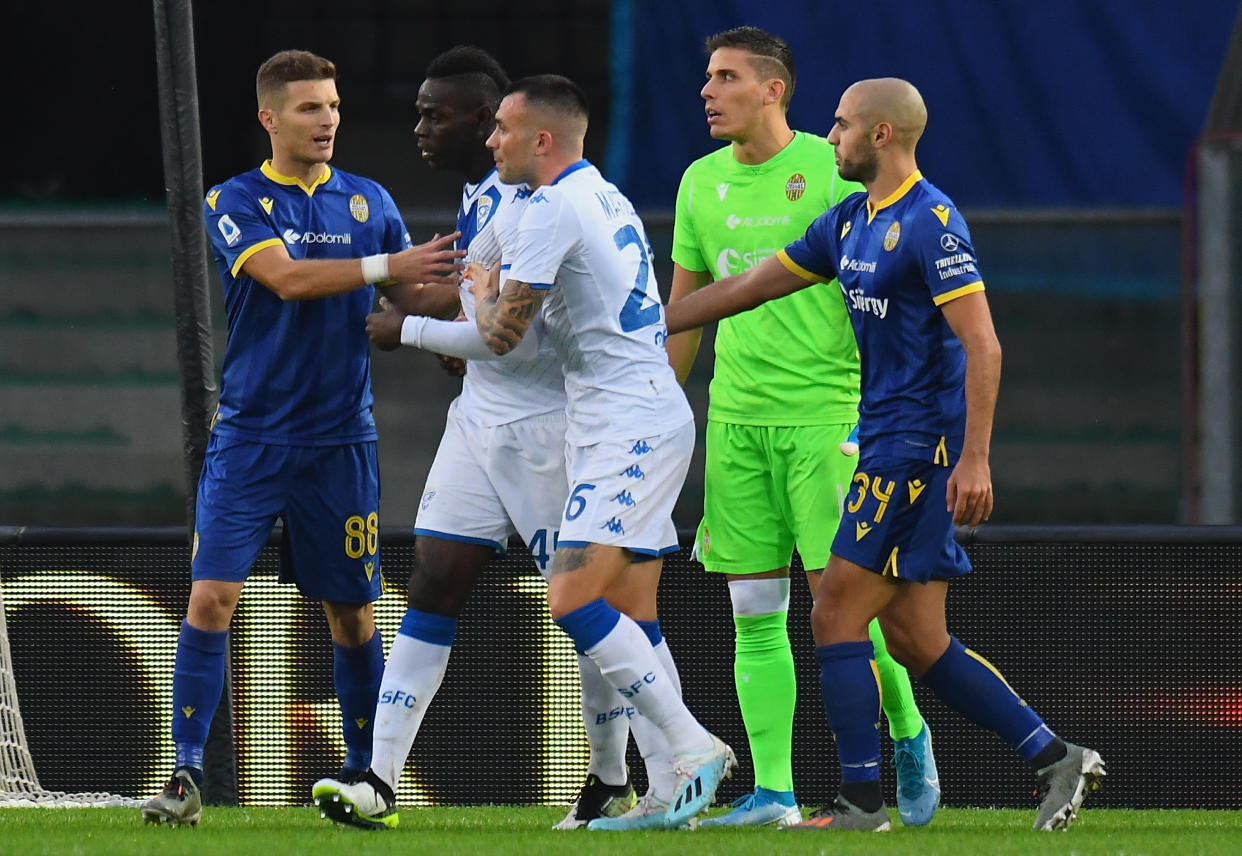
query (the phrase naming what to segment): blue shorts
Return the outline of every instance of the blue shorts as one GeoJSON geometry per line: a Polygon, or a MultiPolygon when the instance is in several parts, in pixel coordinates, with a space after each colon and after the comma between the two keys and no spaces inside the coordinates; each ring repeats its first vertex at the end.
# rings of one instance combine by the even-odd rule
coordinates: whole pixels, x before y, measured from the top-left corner
{"type": "Polygon", "coordinates": [[[955,540],[952,513],[945,508],[946,487],[951,469],[936,463],[907,460],[876,460],[859,467],[852,480],[839,526],[832,545],[832,553],[879,574],[922,583],[935,579],[946,579],[970,573],[971,566],[965,552],[955,540]]]}
{"type": "Polygon", "coordinates": [[[346,604],[370,603],[382,594],[378,520],[379,485],[376,443],[372,441],[336,446],[308,447],[269,445],[211,435],[197,492],[196,526],[192,557],[192,578],[244,582],[278,519],[285,521],[280,553],[280,582],[293,582],[308,598],[346,604]]]}

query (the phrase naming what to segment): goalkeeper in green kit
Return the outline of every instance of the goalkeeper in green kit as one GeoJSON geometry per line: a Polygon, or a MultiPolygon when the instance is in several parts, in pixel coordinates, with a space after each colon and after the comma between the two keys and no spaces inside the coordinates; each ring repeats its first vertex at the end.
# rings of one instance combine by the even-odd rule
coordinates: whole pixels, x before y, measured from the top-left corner
{"type": "MultiPolygon", "coordinates": [[[[849,443],[860,397],[857,346],[836,280],[770,302],[719,323],[706,433],[704,517],[696,537],[696,554],[708,571],[727,575],[736,631],[735,681],[755,769],[755,788],[722,816],[701,821],[700,826],[792,825],[800,821],[792,774],[792,727],[796,696],[794,663],[787,628],[792,550],[798,548],[812,593],[825,566],[855,465],[849,443]]],[[[862,187],[837,176],[832,147],[821,137],[790,130],[785,114],[796,83],[793,56],[784,40],[753,27],[740,27],[708,38],[707,82],[702,89],[710,135],[730,144],[692,163],[684,174],[677,196],[672,258],[675,263],[670,303],[713,281],[754,266],[798,238],[818,215],[862,187]]],[[[939,804],[940,792],[929,732],[917,708],[906,671],[889,656],[875,620],[870,629],[894,751],[900,816],[905,825],[928,824],[939,804]]],[[[693,363],[702,337],[698,330],[670,337],[669,360],[683,383],[693,363]]]]}

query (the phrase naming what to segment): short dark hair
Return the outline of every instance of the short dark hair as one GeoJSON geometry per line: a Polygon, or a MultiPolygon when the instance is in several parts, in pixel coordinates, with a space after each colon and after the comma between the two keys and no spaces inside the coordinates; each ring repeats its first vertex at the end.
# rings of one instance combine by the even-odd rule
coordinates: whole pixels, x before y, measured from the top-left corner
{"type": "Polygon", "coordinates": [[[589,107],[585,93],[579,85],[564,76],[552,74],[541,74],[522,78],[509,86],[504,95],[523,94],[528,102],[544,107],[569,118],[579,118],[586,121],[589,117],[589,107]]]}
{"type": "Polygon", "coordinates": [[[426,71],[426,79],[462,78],[462,82],[479,93],[483,100],[493,106],[499,103],[501,96],[510,87],[510,79],[496,60],[484,50],[472,45],[458,45],[436,56],[429,64],[426,71]]]}
{"type": "Polygon", "coordinates": [[[781,106],[788,107],[796,82],[796,69],[792,52],[787,43],[780,37],[756,27],[742,26],[718,33],[707,38],[705,44],[706,51],[709,55],[720,48],[737,48],[752,54],[751,67],[766,79],[779,78],[784,82],[786,87],[781,106]]]}
{"type": "Polygon", "coordinates": [[[332,62],[311,52],[300,50],[285,50],[273,55],[260,66],[256,78],[256,93],[259,105],[263,106],[265,98],[275,93],[287,84],[294,81],[336,79],[336,67],[332,62]]]}

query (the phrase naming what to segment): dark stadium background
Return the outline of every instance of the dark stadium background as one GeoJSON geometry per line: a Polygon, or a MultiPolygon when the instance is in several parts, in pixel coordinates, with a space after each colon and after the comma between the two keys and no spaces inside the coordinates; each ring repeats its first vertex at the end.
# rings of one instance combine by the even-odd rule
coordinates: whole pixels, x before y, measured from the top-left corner
{"type": "MultiPolygon", "coordinates": [[[[459,182],[419,163],[413,141],[413,98],[429,57],[458,41],[472,41],[494,52],[514,76],[551,70],[567,73],[586,87],[594,110],[587,154],[629,193],[644,214],[667,289],[672,205],[678,178],[689,160],[710,150],[699,96],[705,35],[746,21],[788,37],[800,66],[791,115],[794,126],[825,133],[841,89],[856,78],[888,74],[907,76],[924,91],[932,119],[919,152],[923,171],[954,198],[970,218],[1007,360],[994,442],[998,523],[1174,522],[1187,520],[1186,409],[1182,376],[1182,209],[1188,154],[1204,122],[1237,10],[1235,1],[1201,0],[1188,7],[1122,0],[1051,0],[1038,4],[976,0],[776,3],[537,0],[521,3],[260,1],[195,4],[195,28],[205,187],[257,164],[269,150],[254,115],[253,76],[257,64],[277,49],[296,45],[321,52],[339,64],[343,119],[334,163],[379,179],[391,189],[417,238],[451,228],[459,182]]],[[[151,4],[131,2],[63,10],[54,4],[20,4],[9,12],[13,67],[21,71],[0,186],[0,386],[0,521],[16,524],[176,524],[185,519],[151,4]]],[[[423,354],[401,353],[374,360],[386,526],[408,524],[455,385],[423,354]]],[[[679,526],[693,526],[701,506],[701,460],[696,460],[677,512],[679,526]]],[[[711,358],[706,344],[687,389],[698,412],[704,413],[711,358]]],[[[212,268],[218,361],[224,330],[212,268]]]]}

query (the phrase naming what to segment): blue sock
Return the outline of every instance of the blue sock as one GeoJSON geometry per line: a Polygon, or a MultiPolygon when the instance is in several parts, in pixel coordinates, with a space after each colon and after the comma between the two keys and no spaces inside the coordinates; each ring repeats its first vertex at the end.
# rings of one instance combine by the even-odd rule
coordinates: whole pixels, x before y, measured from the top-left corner
{"type": "Polygon", "coordinates": [[[940,699],[980,726],[994,732],[1016,749],[1025,760],[1029,761],[1057,738],[1046,725],[1041,717],[1016,694],[996,669],[984,658],[964,647],[960,641],[951,636],[949,648],[920,678],[940,699]]]}
{"type": "Polygon", "coordinates": [[[371,639],[359,646],[349,647],[334,642],[334,683],[341,710],[346,755],[343,767],[344,771],[363,772],[371,766],[372,740],[377,699],[384,668],[384,653],[380,631],[377,627],[371,639]]]}
{"type": "Polygon", "coordinates": [[[821,668],[820,682],[826,716],[836,738],[843,785],[862,782],[878,782],[880,771],[880,686],[871,641],[860,641],[818,646],[815,652],[821,668]]]}
{"type": "Polygon", "coordinates": [[[426,612],[409,607],[404,616],[398,633],[433,644],[451,648],[458,625],[457,619],[426,612]]]}
{"type": "Polygon", "coordinates": [[[649,640],[653,648],[659,645],[663,638],[658,619],[651,621],[635,621],[643,631],[649,640]]]}
{"type": "Polygon", "coordinates": [[[183,619],[179,636],[173,676],[173,712],[172,735],[175,746],[175,763],[177,768],[186,767],[201,770],[203,766],[203,751],[207,738],[210,724],[220,700],[225,680],[228,631],[206,631],[195,628],[183,619]]]}
{"type": "Polygon", "coordinates": [[[599,598],[568,613],[555,621],[572,639],[579,654],[584,654],[594,647],[612,631],[620,619],[620,613],[603,599],[599,598]]]}

